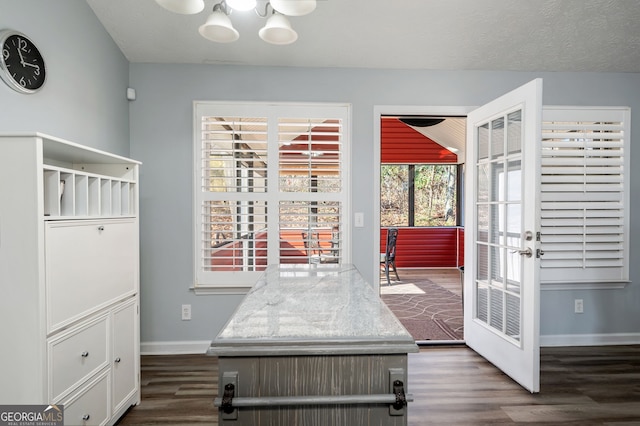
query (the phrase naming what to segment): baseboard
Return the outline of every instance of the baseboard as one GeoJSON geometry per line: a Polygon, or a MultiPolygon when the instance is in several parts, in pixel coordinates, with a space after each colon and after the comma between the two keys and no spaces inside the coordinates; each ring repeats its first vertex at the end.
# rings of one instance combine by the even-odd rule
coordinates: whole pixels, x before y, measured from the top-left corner
{"type": "Polygon", "coordinates": [[[205,354],[207,349],[210,345],[212,341],[164,341],[160,342],[141,342],[140,347],[140,355],[167,355],[190,354],[205,354]]]}
{"type": "MultiPolygon", "coordinates": [[[[540,347],[546,347],[571,346],[592,346],[640,344],[640,333],[616,333],[614,334],[585,334],[563,335],[546,335],[540,336],[540,347]]],[[[210,341],[163,341],[161,342],[141,342],[141,346],[140,351],[141,355],[166,355],[189,354],[205,354],[207,349],[211,343],[210,341]]]]}
{"type": "Polygon", "coordinates": [[[561,335],[544,335],[540,336],[540,347],[546,347],[571,346],[593,346],[616,345],[625,345],[640,344],[640,333],[613,333],[611,334],[583,334],[561,335]]]}

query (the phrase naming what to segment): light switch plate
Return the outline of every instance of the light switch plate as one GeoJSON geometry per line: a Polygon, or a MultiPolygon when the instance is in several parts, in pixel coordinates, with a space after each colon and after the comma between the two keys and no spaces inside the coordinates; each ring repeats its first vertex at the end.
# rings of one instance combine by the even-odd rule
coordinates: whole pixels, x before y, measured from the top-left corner
{"type": "Polygon", "coordinates": [[[358,212],[354,214],[354,226],[359,228],[364,227],[364,215],[362,212],[358,212]]]}

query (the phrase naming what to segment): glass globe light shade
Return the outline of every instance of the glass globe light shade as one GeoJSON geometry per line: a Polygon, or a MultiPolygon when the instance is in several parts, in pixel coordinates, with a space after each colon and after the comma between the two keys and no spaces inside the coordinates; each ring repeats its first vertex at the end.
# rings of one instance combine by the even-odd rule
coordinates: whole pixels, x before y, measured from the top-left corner
{"type": "Polygon", "coordinates": [[[223,12],[219,10],[216,10],[208,17],[206,22],[198,28],[200,35],[209,40],[221,43],[233,42],[239,38],[239,33],[233,26],[228,16],[223,12]]]}
{"type": "Polygon", "coordinates": [[[285,16],[277,13],[274,13],[267,21],[264,27],[259,32],[259,37],[270,44],[284,45],[292,43],[296,41],[298,37],[297,33],[292,29],[289,21],[285,16]]]}

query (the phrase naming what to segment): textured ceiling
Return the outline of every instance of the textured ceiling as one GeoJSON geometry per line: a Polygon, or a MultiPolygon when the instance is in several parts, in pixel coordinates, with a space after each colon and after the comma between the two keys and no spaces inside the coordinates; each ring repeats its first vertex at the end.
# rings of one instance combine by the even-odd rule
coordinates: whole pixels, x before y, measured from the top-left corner
{"type": "MultiPolygon", "coordinates": [[[[276,46],[265,43],[256,34],[266,21],[252,12],[235,12],[230,16],[241,38],[231,44],[218,44],[202,38],[197,31],[218,0],[206,0],[206,9],[197,15],[177,15],[162,8],[153,0],[86,0],[130,62],[231,64],[276,66],[467,70],[571,71],[640,72],[640,0],[319,0],[316,10],[309,15],[289,18],[298,35],[298,41],[292,45],[276,46]]],[[[259,0],[260,7],[264,8],[264,0],[259,0]]]]}

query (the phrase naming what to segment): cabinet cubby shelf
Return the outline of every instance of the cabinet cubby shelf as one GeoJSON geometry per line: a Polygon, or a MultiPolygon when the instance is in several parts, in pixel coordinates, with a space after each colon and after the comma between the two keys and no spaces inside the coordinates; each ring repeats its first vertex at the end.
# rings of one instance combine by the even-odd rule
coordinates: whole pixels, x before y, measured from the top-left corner
{"type": "Polygon", "coordinates": [[[135,216],[136,183],[134,180],[64,168],[45,164],[43,168],[44,208],[44,215],[47,220],[75,218],[118,217],[135,216]]]}

